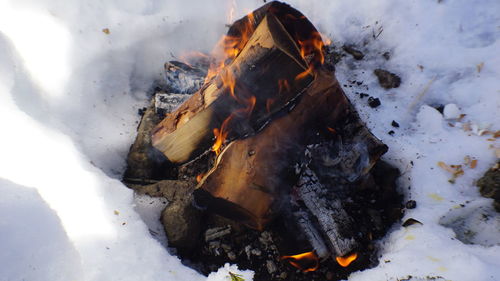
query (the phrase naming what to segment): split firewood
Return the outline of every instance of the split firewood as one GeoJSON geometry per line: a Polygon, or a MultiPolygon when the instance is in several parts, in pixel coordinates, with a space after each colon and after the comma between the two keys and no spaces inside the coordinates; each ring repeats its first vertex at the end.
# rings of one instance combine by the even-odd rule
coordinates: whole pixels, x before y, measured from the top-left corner
{"type": "Polygon", "coordinates": [[[231,138],[252,134],[260,129],[270,118],[274,114],[299,95],[302,91],[312,80],[312,76],[306,74],[303,79],[294,79],[300,74],[306,72],[308,65],[301,56],[299,49],[284,27],[274,15],[270,13],[265,16],[252,34],[245,46],[231,64],[222,70],[219,74],[206,84],[185,103],[174,112],[168,115],[154,130],[152,139],[154,147],[164,153],[172,163],[184,163],[208,149],[213,143],[214,129],[223,130],[230,133],[231,138]],[[278,69],[270,66],[279,65],[278,69]]]}
{"type": "Polygon", "coordinates": [[[234,141],[229,144],[218,157],[212,170],[200,181],[199,188],[195,192],[195,198],[197,202],[224,216],[235,217],[240,221],[254,228],[261,229],[278,211],[280,198],[286,198],[297,179],[295,175],[295,164],[300,163],[309,138],[319,130],[318,126],[322,126],[329,121],[332,123],[346,112],[348,101],[338,83],[331,72],[320,70],[311,86],[307,88],[295,107],[289,112],[285,112],[275,119],[259,133],[251,137],[234,141]]]}
{"type": "Polygon", "coordinates": [[[217,159],[214,167],[199,184],[201,188],[195,191],[195,198],[203,204],[224,216],[232,216],[252,227],[261,228],[280,210],[280,198],[286,197],[297,180],[294,173],[294,164],[306,162],[303,158],[304,149],[312,140],[316,140],[318,132],[333,128],[341,139],[336,145],[334,139],[328,142],[316,145],[309,150],[313,160],[309,160],[311,167],[321,178],[341,177],[352,182],[368,172],[382,154],[387,151],[387,147],[368,130],[350,104],[332,73],[321,70],[312,84],[300,98],[295,108],[272,121],[265,129],[254,136],[230,143],[217,159]],[[334,147],[341,145],[340,152],[334,147]]]}

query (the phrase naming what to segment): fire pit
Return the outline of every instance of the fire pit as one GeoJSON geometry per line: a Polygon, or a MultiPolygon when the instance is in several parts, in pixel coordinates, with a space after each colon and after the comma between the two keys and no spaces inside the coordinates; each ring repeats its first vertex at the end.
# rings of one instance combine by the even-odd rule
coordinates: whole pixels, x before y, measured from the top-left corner
{"type": "Polygon", "coordinates": [[[395,182],[400,172],[379,159],[389,149],[366,128],[335,78],[333,62],[325,55],[336,50],[325,45],[320,34],[305,16],[288,5],[272,1],[234,23],[212,56],[197,56],[186,62],[171,61],[165,65],[165,83],[156,90],[150,107],[144,110],[136,141],[130,151],[124,182],[139,193],[168,198],[169,203],[161,215],[169,243],[187,264],[206,274],[228,262],[256,271],[255,280],[336,280],[347,277],[350,272],[377,265],[375,240],[384,236],[389,227],[402,216],[401,197],[397,192],[395,182]]]}

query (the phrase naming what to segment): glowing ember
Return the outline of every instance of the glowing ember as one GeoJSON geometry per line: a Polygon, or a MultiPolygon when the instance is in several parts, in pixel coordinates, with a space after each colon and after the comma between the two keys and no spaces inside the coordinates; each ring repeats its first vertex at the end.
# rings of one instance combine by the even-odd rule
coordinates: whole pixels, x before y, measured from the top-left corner
{"type": "Polygon", "coordinates": [[[216,139],[212,147],[212,151],[213,151],[218,155],[219,155],[222,147],[222,145],[227,137],[228,133],[227,127],[234,115],[232,113],[222,124],[221,128],[220,129],[216,128],[212,129],[216,139]]]}
{"type": "Polygon", "coordinates": [[[196,181],[199,183],[202,179],[204,177],[204,173],[202,173],[196,176],[196,181]]]}
{"type": "Polygon", "coordinates": [[[335,129],[330,127],[327,127],[327,129],[330,133],[335,134],[337,133],[335,129]]]}
{"type": "Polygon", "coordinates": [[[336,261],[339,262],[337,263],[343,267],[346,267],[350,265],[353,261],[357,259],[357,253],[354,253],[345,257],[336,257],[336,261]]]}
{"type": "Polygon", "coordinates": [[[303,272],[307,272],[316,271],[319,267],[319,259],[315,253],[313,252],[307,252],[301,254],[289,256],[283,256],[282,255],[281,260],[288,260],[289,263],[295,267],[303,271],[303,272]]]}

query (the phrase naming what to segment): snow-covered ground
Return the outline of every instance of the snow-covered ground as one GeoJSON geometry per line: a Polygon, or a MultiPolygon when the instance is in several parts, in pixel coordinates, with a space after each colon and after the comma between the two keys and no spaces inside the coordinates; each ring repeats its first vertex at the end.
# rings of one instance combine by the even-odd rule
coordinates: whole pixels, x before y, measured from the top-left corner
{"type": "MultiPolygon", "coordinates": [[[[236,1],[224,0],[207,1],[113,0],[108,1],[2,0],[0,4],[0,231],[0,280],[206,280],[203,276],[184,266],[153,238],[136,210],[132,192],[119,182],[139,117],[136,111],[146,104],[146,91],[155,79],[160,79],[163,62],[188,50],[209,51],[224,32],[230,10],[236,1]]],[[[351,280],[399,280],[413,276],[413,281],[434,277],[443,280],[500,280],[500,216],[490,208],[491,201],[480,196],[474,183],[496,160],[495,150],[500,144],[489,135],[480,135],[481,130],[500,130],[500,2],[496,0],[360,1],[297,0],[289,2],[304,13],[335,44],[355,44],[366,54],[360,62],[346,56],[337,67],[337,76],[341,84],[352,85],[349,81],[364,81],[345,90],[369,126],[391,149],[385,157],[404,172],[400,182],[406,197],[417,201],[417,208],[407,211],[404,218],[415,218],[424,224],[404,228],[396,227],[381,243],[381,263],[377,268],[351,274],[351,280]],[[381,88],[372,72],[376,68],[384,68],[401,76],[403,82],[399,88],[387,90],[381,88]],[[478,160],[475,169],[468,166],[454,184],[450,183],[451,173],[436,164],[441,161],[447,164],[462,164],[465,156],[478,160]],[[458,106],[460,114],[467,114],[461,121],[447,120],[431,106],[453,104],[458,106]],[[382,106],[372,110],[355,92],[365,92],[381,100],[382,106]],[[391,126],[393,119],[400,124],[399,129],[391,126]],[[388,51],[391,57],[388,61],[381,54],[388,51]]],[[[251,0],[236,4],[233,20],[260,6],[262,1],[251,0]]],[[[226,280],[228,271],[237,272],[235,268],[225,267],[209,280],[226,280]]]]}

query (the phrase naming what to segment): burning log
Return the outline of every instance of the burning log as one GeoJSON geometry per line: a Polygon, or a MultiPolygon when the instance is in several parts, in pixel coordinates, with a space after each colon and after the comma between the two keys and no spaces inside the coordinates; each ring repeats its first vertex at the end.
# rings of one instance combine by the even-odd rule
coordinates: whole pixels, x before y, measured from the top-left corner
{"type": "Polygon", "coordinates": [[[194,195],[197,201],[222,215],[234,218],[252,227],[260,229],[278,212],[280,205],[280,198],[286,198],[296,181],[295,170],[295,164],[300,162],[306,145],[310,136],[314,136],[318,130],[317,125],[327,120],[334,120],[346,111],[348,101],[344,95],[338,83],[328,71],[318,71],[314,83],[305,92],[292,110],[275,119],[265,128],[255,136],[231,142],[218,157],[213,169],[202,179],[194,195]]]}
{"type": "MultiPolygon", "coordinates": [[[[300,42],[298,38],[293,39],[289,32],[294,26],[278,18],[279,14],[274,13],[272,8],[279,4],[268,5],[234,24],[223,42],[226,56],[231,62],[227,67],[223,68],[184,104],[174,112],[170,114],[155,128],[152,138],[153,146],[165,154],[172,163],[185,163],[205,151],[212,145],[214,131],[220,142],[225,138],[236,138],[253,134],[261,129],[270,119],[276,113],[296,98],[311,81],[313,77],[305,58],[298,46],[300,42]],[[278,64],[279,68],[269,67],[278,64]]],[[[287,6],[291,16],[294,10],[287,6]]],[[[303,25],[311,29],[313,25],[303,25]]],[[[314,30],[310,30],[314,34],[318,33],[314,30]]]]}

